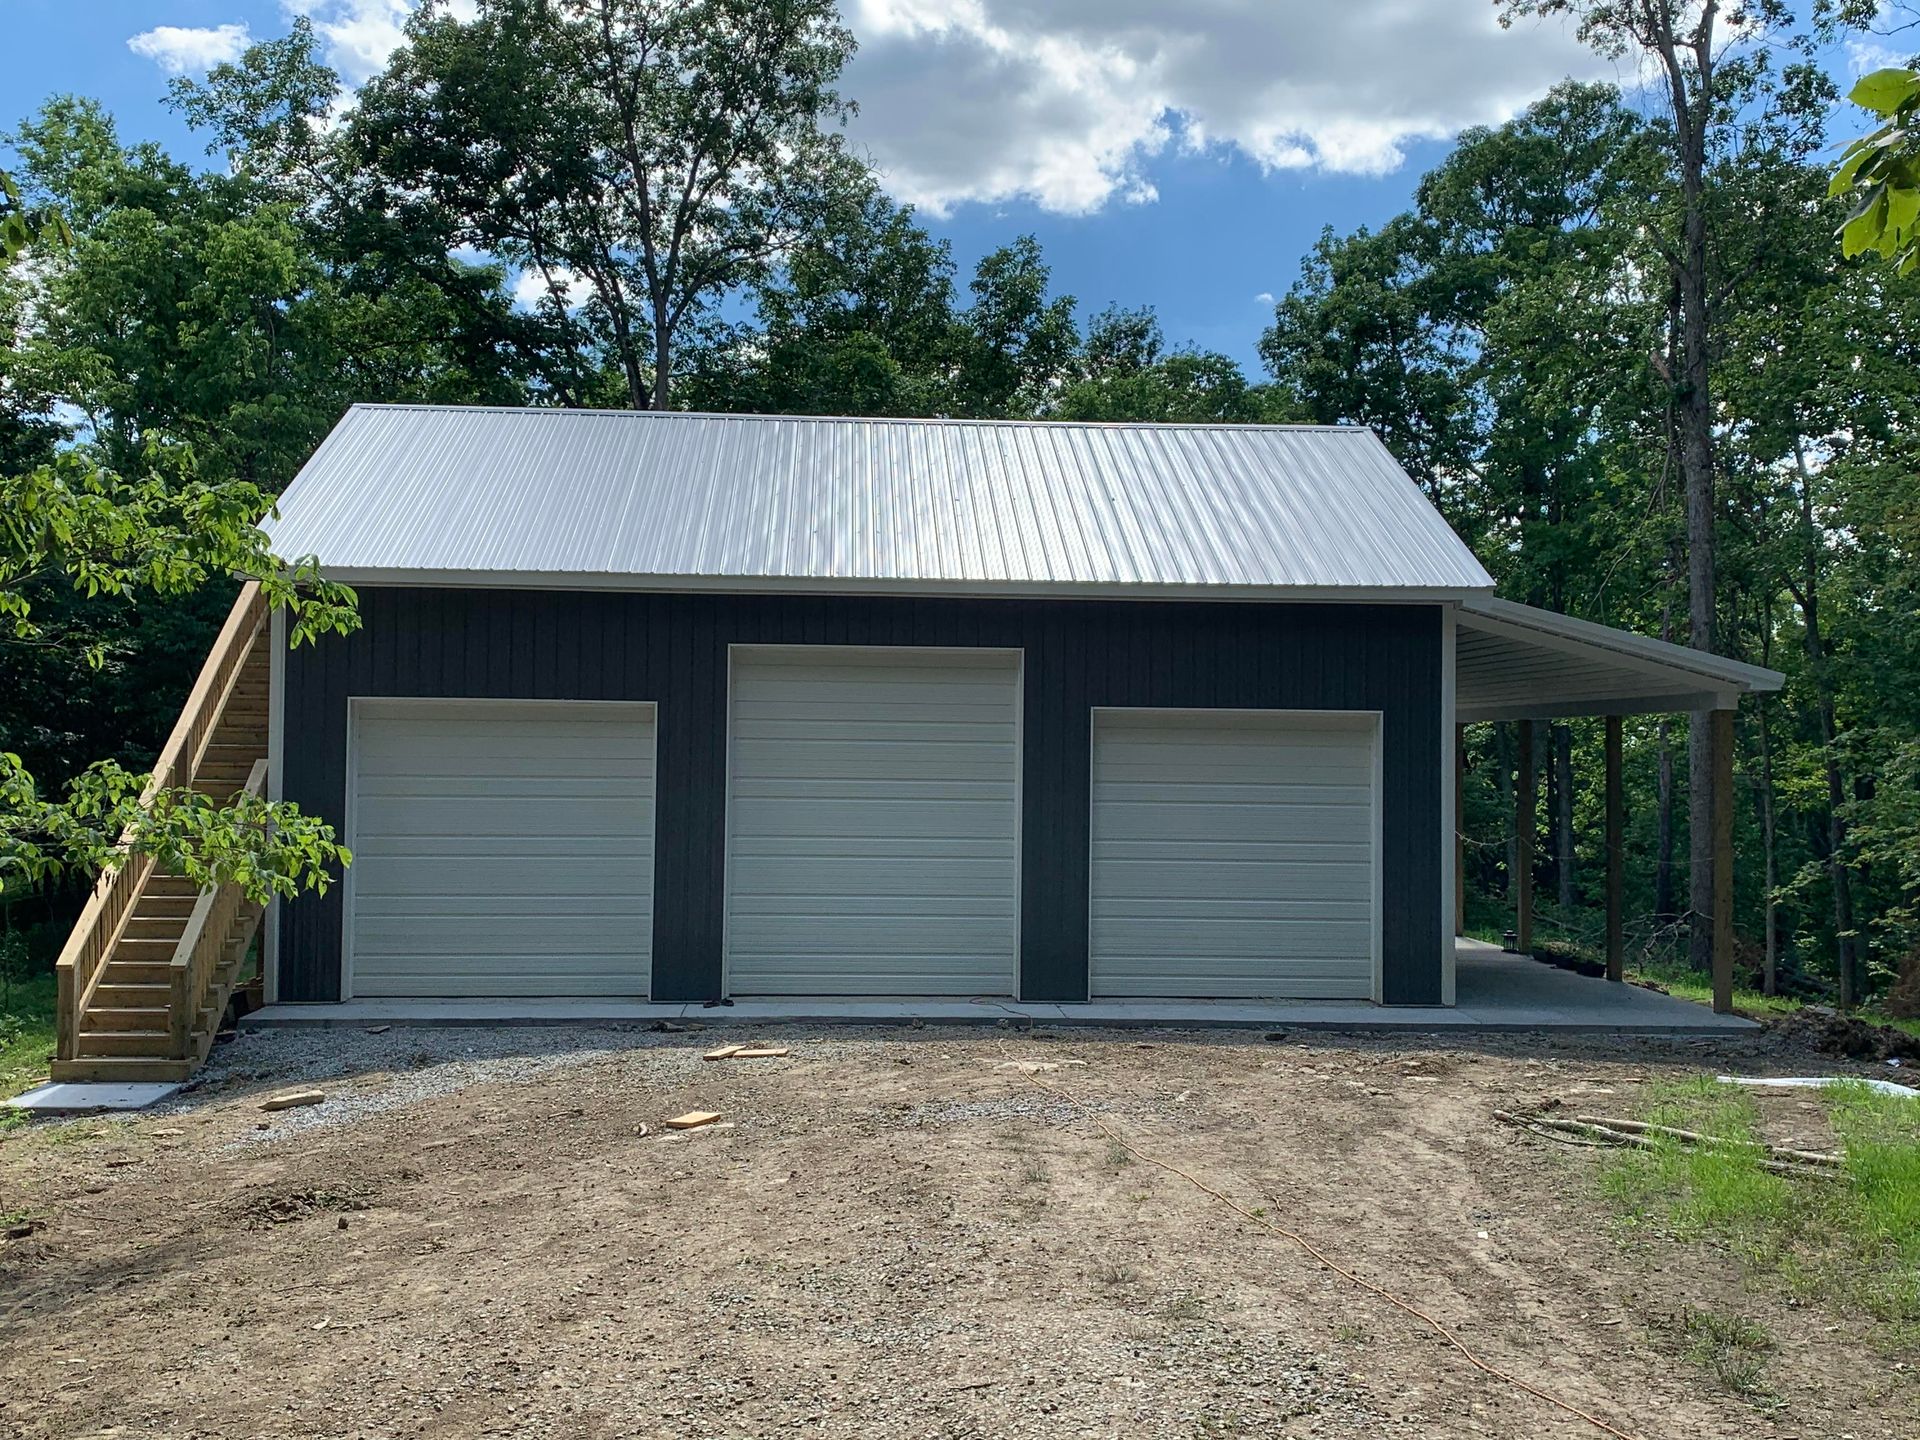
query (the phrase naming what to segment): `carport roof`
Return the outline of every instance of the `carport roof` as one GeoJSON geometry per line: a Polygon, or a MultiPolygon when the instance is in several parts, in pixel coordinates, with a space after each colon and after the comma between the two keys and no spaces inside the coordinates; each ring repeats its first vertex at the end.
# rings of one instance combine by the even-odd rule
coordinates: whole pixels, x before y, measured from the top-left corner
{"type": "Polygon", "coordinates": [[[1459,722],[1612,714],[1669,713],[1734,707],[1743,694],[1778,691],[1785,679],[1779,672],[1610,627],[1489,596],[1475,596],[1460,603],[1455,636],[1455,715],[1459,722]]]}

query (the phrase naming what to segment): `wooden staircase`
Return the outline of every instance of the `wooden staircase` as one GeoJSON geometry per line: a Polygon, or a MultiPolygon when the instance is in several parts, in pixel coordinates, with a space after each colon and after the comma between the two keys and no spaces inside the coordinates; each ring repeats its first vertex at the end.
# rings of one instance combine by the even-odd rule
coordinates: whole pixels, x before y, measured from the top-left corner
{"type": "MultiPolygon", "coordinates": [[[[135,854],[101,877],[57,963],[58,1039],[51,1074],[55,1081],[160,1081],[184,1079],[206,1058],[263,912],[233,884],[197,891],[190,879],[158,870],[151,858],[135,854]]],[[[240,792],[264,793],[267,773],[270,667],[266,605],[256,583],[242,590],[154,769],[149,792],[186,786],[223,803],[240,792]]]]}

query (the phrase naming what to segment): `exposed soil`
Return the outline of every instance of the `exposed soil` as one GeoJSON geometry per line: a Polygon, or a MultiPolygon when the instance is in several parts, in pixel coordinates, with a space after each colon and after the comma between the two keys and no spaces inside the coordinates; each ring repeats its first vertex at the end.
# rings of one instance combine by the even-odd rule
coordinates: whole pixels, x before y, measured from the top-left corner
{"type": "MultiPolygon", "coordinates": [[[[1643,1440],[1665,1437],[1899,1437],[1920,1435],[1920,1384],[1857,1320],[1794,1304],[1706,1246],[1618,1234],[1592,1184],[1596,1156],[1494,1125],[1490,1112],[1558,1101],[1589,1111],[1629,1106],[1649,1076],[1715,1069],[1831,1074],[1835,1063],[1755,1042],[1338,1037],[938,1028],[880,1031],[795,1027],[752,1034],[793,1048],[787,1059],[702,1063],[701,1050],[741,1032],[415,1031],[253,1034],[222,1050],[206,1084],[162,1114],[38,1124],[0,1137],[0,1214],[44,1222],[0,1246],[0,1434],[28,1436],[1145,1436],[1560,1437],[1603,1433],[1471,1368],[1429,1330],[1168,1173],[1120,1151],[1086,1119],[1089,1106],[1132,1141],[1306,1236],[1340,1263],[1424,1308],[1486,1358],[1643,1440]],[[1753,1319],[1772,1335],[1768,1406],[1729,1392],[1675,1351],[1671,1317],[1690,1305],[1753,1319]],[[319,1075],[325,1104],[264,1115],[265,1093],[319,1075]],[[671,1133],[660,1122],[695,1107],[724,1112],[723,1128],[671,1133]]],[[[1792,1134],[1809,1097],[1762,1092],[1792,1134]]]]}

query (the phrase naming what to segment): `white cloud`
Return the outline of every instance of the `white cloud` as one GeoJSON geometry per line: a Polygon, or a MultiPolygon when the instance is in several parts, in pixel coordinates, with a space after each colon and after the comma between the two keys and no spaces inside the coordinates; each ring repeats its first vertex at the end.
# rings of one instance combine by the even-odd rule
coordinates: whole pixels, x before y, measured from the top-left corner
{"type": "MultiPolygon", "coordinates": [[[[1500,29],[1490,0],[843,0],[860,47],[840,88],[861,107],[851,133],[879,165],[891,193],[941,215],[961,203],[1028,200],[1055,212],[1086,215],[1114,203],[1146,204],[1158,199],[1149,164],[1168,152],[1245,157],[1266,170],[1313,168],[1368,176],[1401,166],[1409,143],[1508,118],[1564,76],[1618,76],[1553,22],[1500,29]]],[[[284,13],[311,20],[328,62],[355,86],[383,67],[418,0],[280,0],[284,13]]],[[[236,55],[249,39],[244,24],[201,30],[160,27],[128,42],[175,72],[236,55]]],[[[471,19],[479,0],[442,0],[450,14],[471,19]]]]}
{"type": "Polygon", "coordinates": [[[1503,121],[1569,73],[1588,76],[1614,73],[1557,25],[1520,24],[1502,31],[1489,0],[918,0],[850,0],[847,17],[861,45],[841,88],[862,107],[852,133],[871,153],[895,195],[940,214],[963,202],[1026,198],[1059,213],[1090,213],[1116,199],[1137,202],[1155,199],[1146,164],[1166,150],[1243,155],[1268,170],[1315,167],[1345,173],[1380,174],[1401,165],[1409,141],[1446,138],[1470,125],[1503,121]]]}
{"type": "Polygon", "coordinates": [[[576,273],[563,266],[555,266],[553,270],[553,284],[551,291],[545,276],[537,269],[522,269],[515,278],[512,288],[513,302],[519,308],[532,310],[552,295],[570,312],[577,310],[587,301],[589,288],[576,273]]]}
{"type": "MultiPolygon", "coordinates": [[[[417,0],[282,0],[282,8],[289,17],[307,17],[322,43],[324,59],[349,85],[358,86],[384,67],[392,51],[403,41],[406,21],[418,5],[417,0]]],[[[463,22],[472,20],[479,10],[479,0],[442,0],[441,11],[463,22]]]]}
{"type": "Polygon", "coordinates": [[[1849,73],[1856,78],[1882,68],[1905,67],[1911,57],[1878,40],[1856,39],[1848,39],[1845,44],[1849,73]]]}
{"type": "Polygon", "coordinates": [[[410,0],[281,0],[287,16],[308,18],[322,44],[324,59],[351,85],[358,85],[383,68],[390,53],[402,41],[404,24],[414,7],[410,0]]]}
{"type": "Polygon", "coordinates": [[[1256,304],[1263,306],[1272,306],[1275,302],[1275,297],[1272,292],[1262,291],[1255,295],[1254,300],[1256,304]]]}
{"type": "Polygon", "coordinates": [[[159,26],[131,37],[126,43],[134,53],[153,60],[167,73],[176,75],[204,71],[217,64],[237,59],[252,40],[245,23],[229,23],[213,27],[159,26]]]}

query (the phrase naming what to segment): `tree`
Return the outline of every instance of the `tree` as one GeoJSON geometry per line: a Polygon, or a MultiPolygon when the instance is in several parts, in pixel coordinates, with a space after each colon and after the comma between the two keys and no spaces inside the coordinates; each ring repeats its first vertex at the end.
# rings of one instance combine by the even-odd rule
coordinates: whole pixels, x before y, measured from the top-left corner
{"type": "Polygon", "coordinates": [[[682,347],[688,366],[678,394],[695,409],[773,413],[925,416],[947,413],[949,372],[956,338],[952,260],[948,243],[932,239],[909,208],[895,205],[869,180],[838,204],[754,286],[759,323],[709,327],[696,344],[682,347]]]}
{"type": "Polygon", "coordinates": [[[1051,273],[1035,237],[1027,234],[981,258],[970,286],[973,300],[958,323],[950,401],[953,413],[981,418],[1032,417],[1047,413],[1076,359],[1080,340],[1073,296],[1050,297],[1051,273]]]}
{"type": "Polygon", "coordinates": [[[678,337],[719,299],[759,279],[858,181],[861,171],[835,127],[849,112],[833,87],[854,43],[831,0],[483,0],[471,21],[436,6],[423,7],[408,23],[407,41],[362,91],[332,157],[370,208],[405,229],[422,228],[442,251],[464,247],[517,265],[532,283],[542,317],[608,365],[633,407],[666,408],[671,397],[678,337]]]}
{"type": "MultiPolygon", "coordinates": [[[[1794,17],[1784,0],[1745,0],[1732,15],[1723,15],[1720,0],[1504,0],[1500,14],[1503,25],[1521,17],[1571,18],[1579,38],[1610,58],[1631,58],[1651,66],[1665,95],[1672,161],[1673,199],[1656,196],[1648,212],[1648,231],[1675,291],[1674,355],[1667,379],[1673,388],[1675,448],[1685,497],[1689,641],[1697,649],[1716,651],[1715,552],[1720,517],[1715,494],[1715,416],[1712,387],[1715,312],[1738,282],[1738,272],[1716,265],[1719,224],[1735,232],[1751,219],[1716,213],[1709,187],[1713,162],[1748,137],[1760,137],[1776,149],[1803,146],[1815,128],[1822,81],[1804,62],[1774,74],[1767,40],[1783,38],[1789,52],[1807,50],[1805,37],[1787,34],[1794,17]]],[[[1711,730],[1702,714],[1689,729],[1689,767],[1691,940],[1694,963],[1704,969],[1710,960],[1713,893],[1711,730]]]]}
{"type": "MultiPolygon", "coordinates": [[[[59,96],[18,127],[13,136],[23,202],[68,219],[70,243],[0,277],[0,311],[12,318],[0,359],[0,464],[22,474],[77,442],[92,461],[122,476],[149,473],[153,440],[192,450],[191,478],[213,483],[244,479],[270,502],[348,405],[361,400],[520,400],[526,391],[443,289],[403,269],[350,257],[293,192],[254,173],[197,173],[149,145],[122,145],[111,118],[94,102],[59,96]]],[[[228,575],[164,600],[134,592],[87,594],[50,565],[22,584],[43,637],[35,644],[0,647],[0,732],[32,773],[55,792],[103,755],[137,771],[151,762],[235,593],[228,575]]]]}
{"type": "Polygon", "coordinates": [[[1091,319],[1081,349],[1079,372],[1062,390],[1053,412],[1060,419],[1096,421],[1150,421],[1192,423],[1246,423],[1272,418],[1280,402],[1272,392],[1249,384],[1238,363],[1225,355],[1191,349],[1166,350],[1163,332],[1153,310],[1111,307],[1091,319]]]}
{"type": "MultiPolygon", "coordinates": [[[[272,605],[288,610],[296,642],[357,624],[351,591],[321,580],[310,563],[290,567],[272,555],[255,522],[268,508],[267,496],[245,481],[210,483],[193,477],[191,450],[154,439],[148,447],[146,473],[130,480],[102,466],[82,449],[70,448],[17,472],[0,473],[0,615],[8,622],[10,647],[52,643],[36,619],[31,594],[55,576],[86,594],[180,596],[233,573],[259,580],[272,605]]],[[[46,798],[17,753],[0,754],[0,888],[34,888],[72,873],[90,875],[119,864],[128,851],[143,853],[199,883],[234,882],[256,901],[328,885],[330,867],[351,859],[330,828],[289,803],[242,796],[222,806],[189,789],[151,790],[147,780],[112,761],[98,761],[71,781],[64,801],[46,798]]],[[[7,264],[64,230],[39,217],[10,233],[7,264]]],[[[6,176],[0,188],[16,206],[19,189],[6,176]]]]}

